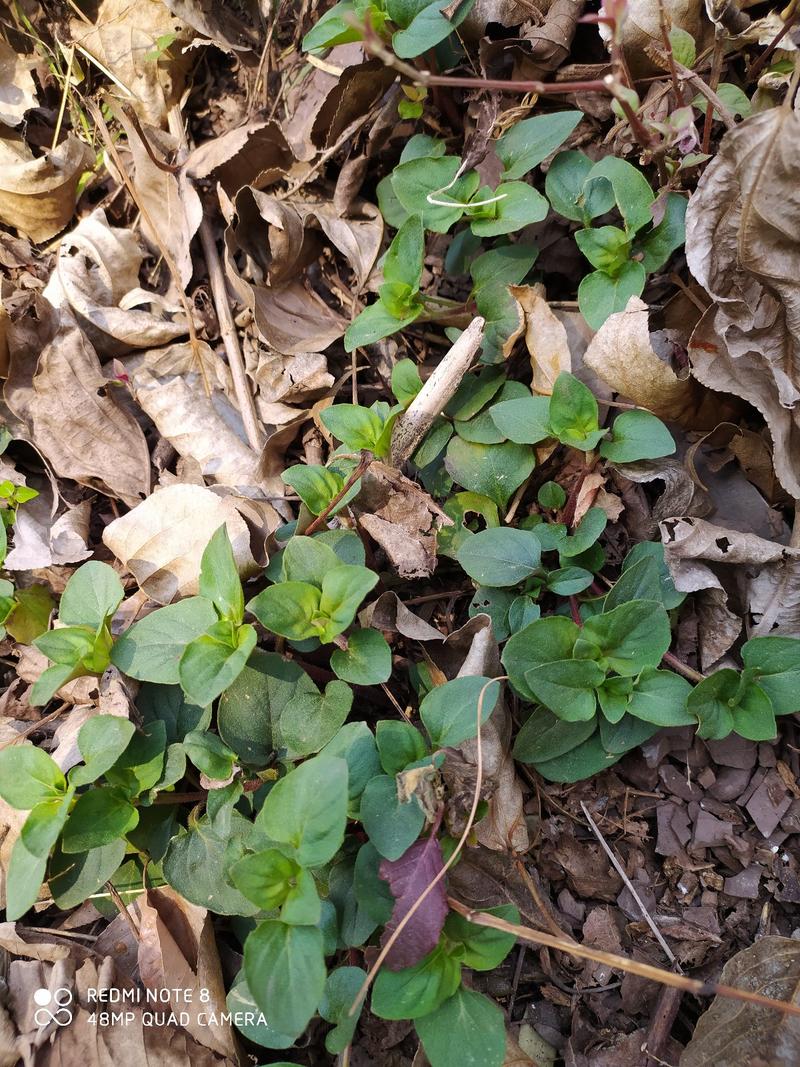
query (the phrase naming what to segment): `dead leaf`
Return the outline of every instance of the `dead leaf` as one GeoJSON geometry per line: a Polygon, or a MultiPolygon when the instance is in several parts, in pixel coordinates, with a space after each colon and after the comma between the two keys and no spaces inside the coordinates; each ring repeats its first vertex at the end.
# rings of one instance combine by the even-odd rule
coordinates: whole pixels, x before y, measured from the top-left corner
{"type": "Polygon", "coordinates": [[[334,376],[328,372],[326,358],[323,353],[309,352],[286,356],[261,347],[256,354],[257,363],[251,373],[259,388],[259,398],[269,403],[282,402],[286,404],[303,404],[317,398],[334,384],[334,376]]]}
{"type": "MultiPolygon", "coordinates": [[[[769,1008],[716,996],[709,1009],[698,1020],[693,1036],[680,1058],[679,1067],[741,1067],[745,1064],[762,1064],[766,1067],[794,1067],[800,1059],[800,1019],[769,1008]]],[[[764,937],[737,953],[723,966],[719,982],[775,999],[797,1004],[800,987],[800,946],[795,939],[773,935],[764,937]]]]}
{"type": "Polygon", "coordinates": [[[442,633],[408,609],[394,592],[386,591],[379,596],[377,600],[362,611],[359,615],[359,621],[363,627],[372,627],[379,630],[399,633],[412,640],[421,641],[441,641],[445,638],[442,633]]]}
{"type": "Polygon", "coordinates": [[[103,531],[103,542],[133,574],[141,588],[157,603],[166,604],[177,598],[197,594],[201,556],[213,533],[225,522],[240,574],[245,578],[258,569],[250,551],[250,537],[247,525],[230,497],[220,497],[211,490],[198,486],[178,484],[159,490],[125,515],[111,522],[103,531]]]}
{"type": "Polygon", "coordinates": [[[241,12],[247,10],[248,5],[221,5],[213,0],[163,0],[167,9],[179,17],[217,45],[234,51],[254,49],[260,45],[259,28],[243,18],[241,12]]]}
{"type": "Polygon", "coordinates": [[[72,312],[99,354],[105,357],[121,355],[133,349],[143,349],[167,344],[188,331],[184,313],[160,296],[139,288],[139,272],[145,255],[133,231],[109,225],[101,208],[82,219],[60,242],[56,268],[43,294],[57,307],[64,305],[72,312]]]}
{"type": "Polygon", "coordinates": [[[721,413],[718,397],[709,402],[706,394],[690,379],[681,380],[666,360],[660,358],[654,349],[649,328],[648,306],[637,297],[631,297],[624,311],[610,315],[592,339],[583,357],[583,363],[615,391],[664,419],[677,422],[692,429],[711,428],[726,417],[721,413]]]}
{"type": "Polygon", "coordinates": [[[225,1012],[225,990],[212,922],[206,909],[191,904],[166,885],[160,889],[151,889],[137,899],[137,907],[141,918],[138,954],[139,971],[143,985],[150,990],[170,989],[175,991],[169,1002],[173,1011],[186,1013],[189,1017],[184,1029],[200,1044],[234,1060],[237,1056],[236,1041],[230,1023],[216,1021],[216,1015],[225,1012]]]}
{"type": "Polygon", "coordinates": [[[32,440],[58,474],[134,505],[150,491],[150,458],[143,432],[132,415],[116,401],[115,390],[121,386],[110,383],[102,374],[95,351],[77,326],[64,325],[42,351],[30,382],[9,380],[5,395],[9,406],[29,427],[32,440]]]}
{"type": "Polygon", "coordinates": [[[54,962],[69,956],[69,949],[61,944],[54,944],[31,942],[25,940],[16,932],[16,924],[12,922],[2,922],[0,926],[0,948],[11,954],[41,961],[54,962]]]}
{"type": "Polygon", "coordinates": [[[554,382],[560,373],[571,371],[571,354],[565,327],[551,310],[544,296],[544,287],[537,286],[511,286],[508,290],[523,310],[525,325],[525,339],[530,357],[532,372],[532,390],[534,394],[551,395],[554,382]]]}
{"type": "Polygon", "coordinates": [[[185,171],[194,180],[210,179],[219,183],[229,198],[233,199],[238,191],[246,186],[261,190],[288,174],[294,162],[294,155],[278,123],[258,121],[229,130],[219,136],[196,147],[189,154],[184,164],[185,171]]]}
{"type": "Polygon", "coordinates": [[[454,525],[449,518],[422,488],[393,468],[379,462],[373,462],[363,476],[361,490],[352,506],[360,525],[384,550],[394,570],[402,577],[430,577],[436,566],[437,533],[444,526],[454,525]]]}
{"type": "Polygon", "coordinates": [[[72,19],[70,26],[72,40],[113,74],[122,87],[126,98],[143,121],[161,127],[165,122],[169,108],[180,99],[193,58],[183,49],[195,37],[191,29],[170,13],[169,7],[158,0],[101,0],[93,26],[88,27],[82,19],[72,19]],[[175,35],[166,49],[159,48],[159,40],[175,35]]]}
{"type": "Polygon", "coordinates": [[[6,569],[14,571],[37,570],[49,567],[80,562],[90,557],[92,553],[87,546],[91,513],[91,503],[87,500],[72,508],[68,508],[54,513],[52,492],[43,488],[38,496],[18,510],[14,523],[13,546],[4,563],[6,569]]]}
{"type": "Polygon", "coordinates": [[[794,462],[800,440],[800,231],[796,170],[800,160],[800,116],[788,107],[774,107],[746,119],[724,136],[717,154],[706,169],[687,210],[687,261],[693,274],[717,301],[697,326],[689,347],[693,376],[709,387],[744,398],[763,414],[772,436],[776,474],[791,496],[800,497],[800,482],[794,462]]]}
{"type": "Polygon", "coordinates": [[[6,877],[13,847],[27,818],[28,812],[13,808],[0,798],[0,908],[5,908],[6,900],[6,877]]]}
{"type": "Polygon", "coordinates": [[[5,40],[0,39],[0,122],[11,127],[19,126],[22,122],[26,111],[38,106],[36,87],[30,69],[36,63],[33,59],[15,52],[5,40]]]}
{"type": "Polygon", "coordinates": [[[94,158],[89,146],[73,134],[69,134],[56,148],[35,158],[29,148],[20,141],[13,141],[8,137],[0,139],[0,222],[13,227],[36,243],[48,240],[64,228],[74,214],[77,185],[82,173],[93,166],[94,158]]]}

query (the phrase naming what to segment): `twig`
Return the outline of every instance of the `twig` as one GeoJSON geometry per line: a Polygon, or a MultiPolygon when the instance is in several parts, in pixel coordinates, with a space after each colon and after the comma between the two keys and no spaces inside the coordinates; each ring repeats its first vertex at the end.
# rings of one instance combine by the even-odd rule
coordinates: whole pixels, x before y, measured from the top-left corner
{"type": "Polygon", "coordinates": [[[593,949],[533,928],[511,923],[490,914],[473,909],[453,897],[448,897],[448,903],[451,908],[470,922],[511,934],[523,941],[561,951],[580,959],[587,959],[700,996],[721,996],[773,1009],[789,1015],[800,1017],[800,1005],[778,1000],[723,984],[695,980],[668,970],[615,954],[593,949]]]}
{"type": "Polygon", "coordinates": [[[0,743],[0,751],[13,745],[18,741],[22,740],[34,733],[42,726],[48,723],[63,713],[70,705],[66,703],[63,703],[52,712],[33,723],[9,740],[0,743]]]}
{"type": "Polygon", "coordinates": [[[702,673],[685,664],[670,652],[665,652],[662,658],[662,661],[689,680],[698,683],[704,681],[707,676],[702,673]]]}
{"type": "Polygon", "coordinates": [[[126,905],[117,889],[109,879],[105,884],[111,898],[116,906],[119,913],[126,922],[130,928],[136,941],[141,940],[141,931],[136,921],[126,905]]]}
{"type": "Polygon", "coordinates": [[[75,48],[74,44],[70,46],[62,96],[59,110],[51,144],[51,151],[54,151],[57,145],[61,130],[70,88],[70,82],[74,60],[75,48]]]}
{"type": "Polygon", "coordinates": [[[688,82],[710,103],[718,114],[720,119],[728,130],[736,126],[735,118],[715,91],[706,83],[702,77],[673,58],[674,64],[682,79],[688,82]]]}
{"type": "Polygon", "coordinates": [[[372,463],[374,456],[366,450],[363,449],[359,463],[344,484],[342,488],[334,497],[327,506],[309,525],[303,532],[308,536],[320,529],[336,506],[344,497],[372,463]]]}
{"type": "Polygon", "coordinates": [[[459,337],[439,364],[404,414],[397,419],[392,435],[390,459],[393,466],[399,467],[410,457],[438,414],[442,411],[454,394],[470,366],[483,338],[485,320],[480,316],[475,318],[459,337]]]}
{"type": "Polygon", "coordinates": [[[633,897],[643,916],[665,954],[673,966],[678,972],[682,973],[681,967],[669,946],[648,911],[645,905],[617,857],[606,841],[590,813],[585,803],[581,800],[581,807],[591,829],[612,864],[633,897]]]}
{"type": "Polygon", "coordinates": [[[490,685],[498,684],[508,676],[501,676],[489,681],[481,688],[477,702],[476,759],[476,779],[471,808],[463,831],[452,853],[441,869],[420,894],[394,930],[381,950],[358,991],[348,1014],[353,1017],[391,949],[406,926],[427,897],[457,860],[471,831],[479,805],[483,774],[483,755],[481,733],[483,705],[486,692],[490,685]]]}

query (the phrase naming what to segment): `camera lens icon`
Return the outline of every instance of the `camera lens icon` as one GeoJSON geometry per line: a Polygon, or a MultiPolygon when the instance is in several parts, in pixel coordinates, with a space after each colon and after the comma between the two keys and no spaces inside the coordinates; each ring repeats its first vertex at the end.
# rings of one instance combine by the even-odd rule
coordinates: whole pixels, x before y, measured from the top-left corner
{"type": "Polygon", "coordinates": [[[59,987],[52,991],[43,987],[34,991],[33,999],[38,1008],[34,1014],[34,1022],[39,1027],[44,1027],[53,1023],[58,1026],[67,1026],[72,1022],[73,1013],[70,1007],[73,999],[72,991],[65,987],[59,987]]]}

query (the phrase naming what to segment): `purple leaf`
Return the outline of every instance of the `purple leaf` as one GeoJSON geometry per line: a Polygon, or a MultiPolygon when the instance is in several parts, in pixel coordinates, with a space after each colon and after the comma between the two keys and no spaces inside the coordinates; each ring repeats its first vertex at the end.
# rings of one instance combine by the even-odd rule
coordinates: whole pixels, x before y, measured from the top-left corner
{"type": "MultiPolygon", "coordinates": [[[[382,860],[378,876],[388,883],[395,900],[393,912],[381,938],[381,946],[385,944],[419,897],[443,868],[443,860],[439,840],[434,835],[411,845],[401,857],[394,861],[382,860]]],[[[437,944],[448,910],[443,878],[431,891],[404,927],[386,957],[385,964],[389,970],[399,970],[412,965],[424,958],[437,944]]]]}

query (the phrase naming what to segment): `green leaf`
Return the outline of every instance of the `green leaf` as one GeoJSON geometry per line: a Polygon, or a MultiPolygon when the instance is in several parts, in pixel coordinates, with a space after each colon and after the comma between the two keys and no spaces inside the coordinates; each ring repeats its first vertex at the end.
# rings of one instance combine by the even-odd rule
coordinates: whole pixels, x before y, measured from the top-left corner
{"type": "Polygon", "coordinates": [[[99,714],[92,717],[85,722],[78,733],[77,743],[85,765],[76,767],[70,773],[70,783],[74,786],[87,785],[95,781],[115,764],[128,746],[135,732],[134,724],[129,720],[116,715],[99,714]]]}
{"type": "Polygon", "coordinates": [[[604,179],[611,184],[616,204],[629,232],[636,232],[652,221],[651,207],[654,200],[652,189],[640,169],[625,160],[610,154],[593,165],[586,179],[586,184],[591,184],[599,178],[604,179]]]}
{"type": "Polygon", "coordinates": [[[524,763],[539,763],[560,757],[578,746],[596,731],[596,719],[573,722],[568,722],[557,717],[547,708],[537,707],[523,724],[516,738],[513,749],[514,758],[524,763]]]}
{"type": "Polygon", "coordinates": [[[62,797],[41,801],[32,808],[22,828],[20,835],[26,849],[31,855],[46,858],[59,836],[68,816],[75,791],[70,790],[62,797]]]}
{"type": "Polygon", "coordinates": [[[66,665],[55,665],[45,670],[35,682],[28,695],[28,702],[33,708],[45,705],[65,683],[78,674],[71,664],[66,665]]]}
{"type": "Polygon", "coordinates": [[[38,898],[40,888],[43,882],[47,865],[47,855],[41,856],[29,852],[20,836],[14,843],[11,853],[6,879],[6,897],[5,918],[9,921],[14,921],[22,917],[34,904],[38,898]]]}
{"type": "Polygon", "coordinates": [[[593,167],[592,161],[581,151],[569,150],[558,154],[549,168],[545,181],[546,194],[553,208],[561,215],[573,221],[585,223],[609,211],[614,205],[613,191],[609,182],[595,181],[586,186],[586,180],[593,167]]]}
{"type": "Polygon", "coordinates": [[[471,170],[456,179],[462,161],[453,155],[437,158],[420,158],[399,165],[393,172],[392,183],[394,191],[401,205],[412,215],[419,215],[425,229],[438,233],[445,233],[461,218],[480,183],[478,174],[471,170]],[[428,197],[441,203],[431,203],[428,197]]]}
{"type": "Polygon", "coordinates": [[[349,814],[356,818],[358,813],[358,803],[366,785],[381,770],[375,739],[368,726],[362,721],[344,724],[322,751],[324,755],[344,758],[348,766],[348,788],[349,814]]]}
{"type": "MultiPolygon", "coordinates": [[[[445,922],[444,931],[448,940],[460,944],[459,959],[463,965],[478,971],[490,971],[501,965],[516,943],[515,935],[500,930],[472,923],[456,912],[450,912],[445,922]]],[[[514,905],[501,905],[496,907],[485,909],[485,913],[513,924],[518,924],[520,920],[519,913],[514,905]]]]}
{"type": "Polygon", "coordinates": [[[645,270],[641,262],[629,261],[621,271],[614,277],[601,271],[594,271],[583,278],[578,289],[578,300],[581,313],[589,326],[597,331],[611,314],[624,310],[631,296],[640,296],[643,290],[646,278],[645,270]]]}
{"type": "Polygon", "coordinates": [[[510,441],[495,445],[483,445],[467,442],[458,437],[452,437],[449,443],[445,459],[445,467],[453,479],[464,488],[488,497],[501,507],[505,508],[513,492],[524,482],[535,467],[535,454],[530,446],[514,444],[510,441]]]}
{"type": "Polygon", "coordinates": [[[198,730],[187,733],[184,738],[183,743],[186,754],[196,768],[206,775],[210,780],[225,781],[231,776],[235,760],[235,754],[213,733],[198,730]]]}
{"type": "Polygon", "coordinates": [[[581,229],[574,233],[576,242],[581,252],[595,268],[614,276],[623,268],[630,258],[630,242],[626,233],[618,227],[608,225],[600,227],[581,229]]]}
{"type": "Polygon", "coordinates": [[[623,570],[618,580],[603,600],[603,610],[607,612],[624,603],[636,600],[647,600],[654,601],[661,600],[661,583],[657,560],[650,556],[642,556],[637,562],[623,570]]]}
{"type": "Polygon", "coordinates": [[[92,655],[95,643],[95,633],[87,627],[79,626],[66,626],[46,632],[35,640],[35,647],[56,664],[77,667],[83,658],[92,655]]]}
{"type": "Polygon", "coordinates": [[[354,565],[340,565],[330,570],[323,578],[320,602],[320,611],[328,621],[320,633],[320,638],[323,642],[330,641],[351,624],[363,599],[379,580],[378,574],[368,568],[354,565]]]}
{"type": "MultiPolygon", "coordinates": [[[[532,245],[514,244],[490,250],[475,258],[471,264],[470,271],[473,282],[473,295],[477,295],[488,289],[496,289],[518,284],[523,280],[533,266],[538,254],[538,249],[532,245]]],[[[470,416],[449,411],[452,416],[465,418],[470,416]]]]}
{"type": "Polygon", "coordinates": [[[383,275],[386,282],[407,284],[413,291],[418,291],[422,275],[425,246],[423,226],[419,216],[411,216],[398,230],[385,255],[383,265],[383,275]]]}
{"type": "Polygon", "coordinates": [[[304,640],[319,633],[319,629],[314,624],[314,620],[318,618],[320,610],[321,592],[316,587],[304,582],[282,582],[268,587],[248,602],[247,608],[262,624],[266,629],[292,640],[304,640]]]}
{"type": "Polygon", "coordinates": [[[504,178],[509,179],[520,178],[542,162],[562,144],[582,119],[582,111],[562,111],[550,114],[537,116],[514,123],[495,143],[495,150],[504,167],[504,178]]]}
{"type": "MultiPolygon", "coordinates": [[[[331,501],[343,488],[344,480],[338,473],[320,465],[297,464],[284,471],[281,475],[282,481],[293,489],[313,515],[318,515],[326,509],[331,501]]],[[[352,488],[357,491],[356,485],[352,488]]],[[[341,506],[347,501],[343,500],[341,506]]]]}
{"type": "Polygon", "coordinates": [[[311,29],[303,38],[301,45],[303,51],[318,51],[349,42],[361,40],[363,35],[358,26],[352,24],[350,20],[354,15],[355,5],[349,0],[341,0],[317,20],[311,29]]]}
{"type": "Polygon", "coordinates": [[[492,1000],[473,990],[461,987],[434,1012],[414,1020],[416,1028],[431,1067],[501,1067],[505,1059],[506,1037],[505,1021],[502,1010],[492,1000]]]}
{"type": "Polygon", "coordinates": [[[303,925],[316,925],[320,919],[320,902],[313,879],[308,872],[275,848],[245,856],[231,868],[231,879],[240,891],[263,911],[281,908],[281,921],[303,925]]]}
{"type": "Polygon", "coordinates": [[[465,541],[456,554],[458,561],[467,574],[474,580],[484,586],[497,587],[513,586],[526,579],[539,567],[541,560],[541,547],[535,532],[508,527],[497,527],[480,531],[465,541]]]}
{"type": "Polygon", "coordinates": [[[515,593],[505,589],[479,586],[468,606],[468,611],[470,618],[483,614],[490,616],[493,632],[498,642],[505,641],[511,632],[508,615],[511,605],[517,597],[515,593]]]}
{"type": "Polygon", "coordinates": [[[279,731],[281,742],[288,750],[292,758],[316,753],[330,742],[345,721],[352,707],[353,694],[349,686],[340,681],[334,680],[327,684],[324,693],[319,693],[315,688],[311,691],[300,685],[286,703],[281,713],[279,731]]]}
{"type": "Polygon", "coordinates": [[[420,377],[417,365],[413,360],[405,358],[397,361],[392,369],[391,380],[391,388],[394,395],[403,408],[407,408],[421,389],[423,384],[420,377]]]}
{"type": "Polygon", "coordinates": [[[467,676],[454,679],[436,687],[425,696],[420,705],[420,717],[435,748],[454,747],[464,741],[476,736],[478,731],[478,707],[481,691],[486,687],[482,700],[480,723],[485,724],[494,709],[500,692],[500,683],[490,685],[491,679],[483,676],[467,676]]]}
{"type": "Polygon", "coordinates": [[[649,274],[663,267],[673,252],[685,242],[685,220],[687,201],[684,197],[676,193],[668,193],[664,216],[660,223],[649,232],[639,236],[634,247],[641,256],[641,263],[645,270],[649,274]]]}
{"type": "MultiPolygon", "coordinates": [[[[236,1016],[235,1027],[250,1041],[268,1049],[286,1049],[294,1045],[295,1035],[281,1034],[267,1023],[247,985],[243,968],[234,980],[226,999],[227,1010],[236,1016]]],[[[271,1067],[283,1067],[280,1063],[271,1067]]]]}
{"type": "Polygon", "coordinates": [[[385,1019],[417,1019],[434,1011],[455,992],[460,982],[461,964],[447,953],[440,944],[420,962],[411,967],[394,972],[382,967],[374,983],[371,1004],[372,1014],[385,1019]]]}
{"type": "Polygon", "coordinates": [[[288,925],[277,920],[265,920],[249,935],[244,945],[244,967],[248,986],[256,1002],[272,1027],[282,1033],[300,1035],[316,1011],[323,994],[326,977],[322,933],[317,927],[288,925]]]}
{"type": "Polygon", "coordinates": [[[320,866],[330,861],[342,845],[347,815],[348,786],[347,781],[347,764],[343,759],[326,756],[318,756],[297,767],[275,784],[269,793],[255,823],[273,840],[290,845],[295,851],[297,862],[304,866],[320,866]]]}
{"type": "Polygon", "coordinates": [[[337,1025],[326,1035],[325,1042],[326,1050],[333,1055],[341,1054],[351,1042],[360,1016],[361,1006],[351,1016],[351,1008],[367,973],[358,967],[344,966],[336,969],[328,975],[322,1000],[319,1006],[319,1013],[326,1021],[337,1025]]]}
{"type": "Polygon", "coordinates": [[[593,576],[591,572],[579,567],[570,566],[550,571],[547,577],[547,588],[558,595],[563,596],[570,596],[583,591],[592,584],[593,576]]]}
{"type": "Polygon", "coordinates": [[[638,678],[628,701],[626,710],[628,714],[645,721],[662,727],[673,726],[690,725],[694,723],[696,717],[687,710],[687,701],[693,687],[684,679],[670,671],[647,669],[638,678]]]}
{"type": "Polygon", "coordinates": [[[769,697],[776,715],[788,714],[800,709],[800,640],[778,636],[754,637],[743,645],[741,653],[745,667],[750,669],[757,684],[769,697]]]}
{"type": "Polygon", "coordinates": [[[376,727],[376,739],[381,765],[386,775],[392,776],[402,771],[411,764],[423,759],[428,755],[428,748],[421,733],[408,722],[391,720],[380,720],[376,727]]]}
{"type": "MultiPolygon", "coordinates": [[[[424,5],[408,26],[394,33],[392,39],[392,49],[398,57],[406,59],[416,57],[445,40],[464,19],[474,5],[475,0],[464,0],[453,14],[450,0],[434,0],[434,2],[424,5]],[[446,18],[444,10],[449,13],[446,18]]],[[[397,4],[396,0],[390,0],[386,7],[390,12],[407,5],[397,4]]]]}
{"type": "Polygon", "coordinates": [[[384,430],[384,421],[376,411],[356,404],[336,404],[324,410],[319,416],[326,428],[349,448],[355,451],[366,449],[373,451],[384,430]]]}
{"type": "Polygon", "coordinates": [[[58,849],[50,862],[49,877],[49,888],[57,907],[65,911],[77,906],[99,891],[104,884],[111,879],[123,860],[126,849],[125,838],[118,838],[107,845],[92,849],[84,853],[68,855],[58,849]]]}
{"type": "MultiPolygon", "coordinates": [[[[659,579],[659,592],[645,597],[640,594],[637,598],[646,599],[661,599],[666,609],[670,610],[680,605],[686,599],[686,593],[679,592],[672,581],[672,577],[664,557],[664,546],[659,542],[640,542],[631,549],[623,563],[622,568],[623,576],[626,571],[644,558],[652,559],[656,563],[659,579]]],[[[626,599],[635,599],[630,596],[626,599]]]]}
{"type": "Polygon", "coordinates": [[[668,36],[673,55],[676,61],[686,67],[692,68],[696,60],[696,46],[693,36],[687,31],[677,26],[672,26],[668,36]]]}
{"type": "Polygon", "coordinates": [[[732,732],[753,741],[771,740],[777,735],[777,728],[771,702],[764,690],[752,680],[750,669],[740,672],[726,668],[716,672],[697,685],[689,696],[687,702],[688,709],[699,721],[698,736],[711,739],[722,739],[732,732]]]}
{"type": "Polygon", "coordinates": [[[592,660],[566,659],[547,663],[527,671],[525,677],[527,685],[538,701],[552,710],[558,717],[568,721],[586,721],[594,718],[596,710],[596,698],[594,690],[602,683],[606,673],[592,660]]]}
{"type": "Polygon", "coordinates": [[[215,532],[202,554],[199,584],[200,595],[213,602],[221,618],[237,624],[241,623],[244,615],[244,594],[226,525],[222,524],[215,532]]]}
{"type": "Polygon", "coordinates": [[[21,644],[32,644],[35,639],[47,631],[50,617],[54,606],[54,601],[49,589],[42,585],[34,585],[26,589],[16,589],[15,594],[16,606],[11,617],[6,620],[5,625],[7,632],[21,644]]]}
{"type": "MultiPolygon", "coordinates": [[[[414,322],[425,309],[421,303],[396,316],[383,299],[379,299],[377,302],[367,307],[356,317],[346,331],[344,341],[345,351],[352,352],[355,348],[370,345],[404,328],[414,322]]],[[[351,446],[352,447],[365,447],[374,450],[371,445],[351,446]]]]}
{"type": "MultiPolygon", "coordinates": [[[[717,96],[734,116],[738,115],[745,119],[752,113],[752,104],[750,100],[740,87],[731,83],[724,82],[717,85],[716,92],[717,96]]],[[[709,101],[699,92],[692,102],[691,106],[705,113],[709,106],[709,101]]],[[[718,119],[721,117],[715,107],[713,116],[718,119]]]]}
{"type": "Polygon", "coordinates": [[[235,626],[229,622],[221,620],[207,632],[187,645],[180,660],[179,673],[181,686],[191,702],[201,706],[208,705],[228,687],[242,671],[257,642],[257,635],[254,627],[249,624],[235,626]]]}
{"type": "Polygon", "coordinates": [[[368,686],[388,681],[392,670],[391,650],[384,637],[377,629],[359,629],[349,636],[347,650],[337,649],[332,653],[330,663],[332,669],[340,679],[355,685],[368,686]]]}
{"type": "Polygon", "coordinates": [[[502,654],[502,660],[512,685],[522,697],[533,702],[535,698],[526,681],[527,672],[534,669],[542,664],[570,658],[581,629],[571,620],[562,616],[552,616],[547,618],[534,621],[509,639],[502,654]]]}
{"type": "Polygon", "coordinates": [[[67,787],[65,776],[53,759],[42,750],[26,743],[0,749],[0,797],[13,808],[24,810],[30,809],[40,802],[61,798],[67,787]]]}
{"type": "Polygon", "coordinates": [[[614,463],[627,463],[647,459],[654,459],[673,454],[676,448],[674,439],[659,418],[646,411],[636,410],[624,412],[616,417],[612,427],[611,436],[601,443],[599,449],[600,455],[614,463]]]}
{"type": "Polygon", "coordinates": [[[164,766],[166,743],[166,724],[159,720],[154,720],[147,724],[144,729],[135,733],[125,750],[112,767],[105,772],[108,781],[120,787],[129,795],[137,795],[155,786],[161,776],[164,766]]]}
{"type": "Polygon", "coordinates": [[[453,424],[456,432],[464,440],[485,444],[497,444],[502,442],[505,438],[493,420],[492,413],[496,404],[501,404],[514,399],[527,399],[530,395],[529,389],[520,382],[510,381],[503,384],[497,396],[495,403],[485,408],[477,415],[466,421],[455,420],[453,424]]]}
{"type": "Polygon", "coordinates": [[[550,398],[530,396],[501,402],[491,407],[490,412],[491,417],[501,433],[511,441],[520,444],[536,444],[552,435],[549,420],[550,398]]]}
{"type": "Polygon", "coordinates": [[[138,812],[120,788],[94,788],[78,797],[64,828],[61,847],[66,854],[84,852],[107,845],[124,835],[138,824],[138,812]]]}
{"type": "Polygon", "coordinates": [[[567,494],[561,485],[553,481],[547,481],[539,489],[537,493],[537,501],[542,508],[555,511],[563,507],[566,502],[567,494]]]}
{"type": "Polygon", "coordinates": [[[594,448],[602,434],[598,425],[598,406],[594,395],[579,379],[567,372],[561,372],[555,381],[549,407],[549,422],[552,435],[557,437],[564,443],[573,447],[588,449],[594,448]]]}
{"type": "Polygon", "coordinates": [[[606,670],[612,670],[624,677],[631,677],[648,667],[657,667],[671,642],[669,619],[661,603],[638,600],[623,604],[611,610],[587,619],[576,641],[574,652],[576,659],[595,659],[606,670]]]}
{"type": "Polygon", "coordinates": [[[134,679],[165,684],[178,684],[180,680],[179,664],[186,645],[208,630],[218,619],[211,602],[203,597],[191,597],[177,603],[158,609],[126,630],[115,642],[111,652],[111,660],[118,669],[134,679]]]}
{"type": "Polygon", "coordinates": [[[401,802],[398,797],[396,779],[390,776],[378,775],[367,783],[361,798],[360,819],[373,845],[383,857],[390,860],[398,859],[417,838],[425,823],[425,815],[416,797],[412,796],[407,802],[401,802]]]}
{"type": "Polygon", "coordinates": [[[476,206],[469,214],[475,213],[471,225],[472,232],[479,237],[492,237],[510,233],[542,220],[546,217],[549,207],[547,200],[536,190],[525,182],[510,182],[499,185],[493,193],[489,189],[479,192],[478,199],[484,199],[483,192],[487,194],[486,199],[503,198],[485,207],[476,206]],[[486,216],[479,213],[486,212],[486,216]]]}
{"type": "Polygon", "coordinates": [[[66,584],[59,606],[59,620],[68,625],[83,625],[97,631],[106,619],[115,613],[124,595],[122,583],[113,568],[101,562],[90,561],[78,568],[66,584]]]}

